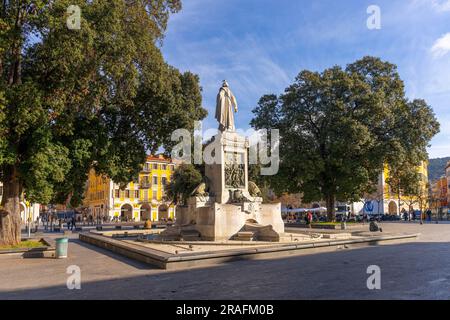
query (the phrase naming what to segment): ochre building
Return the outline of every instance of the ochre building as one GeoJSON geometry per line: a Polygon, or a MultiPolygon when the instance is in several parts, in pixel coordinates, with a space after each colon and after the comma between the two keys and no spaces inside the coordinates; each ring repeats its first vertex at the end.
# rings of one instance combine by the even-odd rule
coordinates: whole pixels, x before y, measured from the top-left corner
{"type": "Polygon", "coordinates": [[[144,221],[149,219],[154,221],[174,219],[175,213],[175,207],[166,196],[166,188],[175,169],[175,164],[169,159],[162,156],[148,156],[137,181],[129,183],[124,190],[120,189],[118,184],[114,183],[110,178],[96,174],[95,170],[91,170],[89,174],[83,206],[86,214],[91,216],[95,219],[109,217],[110,220],[135,221],[144,221]]]}

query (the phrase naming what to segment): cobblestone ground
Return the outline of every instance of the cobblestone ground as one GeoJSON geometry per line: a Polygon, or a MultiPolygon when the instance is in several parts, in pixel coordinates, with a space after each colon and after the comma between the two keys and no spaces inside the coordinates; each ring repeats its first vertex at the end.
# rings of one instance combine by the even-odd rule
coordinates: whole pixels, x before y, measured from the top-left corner
{"type": "Polygon", "coordinates": [[[69,248],[70,258],[61,260],[49,259],[0,259],[0,299],[450,299],[450,224],[431,224],[405,223],[382,223],[385,232],[422,233],[415,242],[351,249],[336,249],[332,251],[271,260],[251,260],[234,262],[211,267],[169,272],[154,268],[80,242],[73,235],[69,248]],[[68,275],[66,271],[71,264],[81,267],[81,290],[68,290],[66,284],[68,275]],[[381,267],[381,290],[368,290],[366,284],[368,276],[367,269],[371,264],[381,267]]]}

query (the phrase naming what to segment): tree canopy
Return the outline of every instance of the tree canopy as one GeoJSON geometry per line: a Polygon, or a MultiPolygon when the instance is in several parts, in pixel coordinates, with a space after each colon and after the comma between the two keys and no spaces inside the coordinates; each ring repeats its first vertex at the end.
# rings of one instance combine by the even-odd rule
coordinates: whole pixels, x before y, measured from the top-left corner
{"type": "Polygon", "coordinates": [[[168,186],[168,196],[177,204],[181,201],[182,204],[186,204],[187,200],[196,187],[201,183],[203,178],[201,173],[194,165],[190,164],[182,164],[177,167],[174,173],[171,181],[168,186]]]}
{"type": "Polygon", "coordinates": [[[348,65],[344,69],[338,66],[327,69],[322,72],[301,71],[294,82],[279,96],[273,94],[263,96],[253,111],[254,117],[250,124],[256,129],[275,128],[280,130],[280,170],[278,174],[269,178],[272,187],[278,192],[303,193],[305,202],[325,200],[331,218],[335,210],[335,200],[348,201],[361,199],[365,193],[372,192],[378,176],[386,163],[393,167],[399,167],[406,163],[417,165],[423,160],[427,160],[427,147],[430,140],[439,130],[439,126],[431,107],[422,100],[409,101],[405,96],[404,85],[398,73],[395,65],[374,57],[365,57],[348,65]]]}
{"type": "Polygon", "coordinates": [[[171,131],[180,128],[193,129],[193,121],[203,119],[207,113],[201,106],[201,90],[198,77],[190,72],[182,73],[164,61],[160,47],[170,14],[181,10],[180,0],[118,0],[102,1],[60,0],[56,1],[22,0],[3,0],[0,16],[0,178],[5,187],[0,220],[0,242],[12,242],[11,227],[17,229],[19,210],[17,199],[23,191],[30,201],[45,203],[71,200],[73,205],[79,205],[89,169],[93,168],[100,174],[108,175],[116,182],[125,184],[137,176],[148,152],[155,152],[162,146],[171,147],[171,131]],[[81,10],[81,29],[70,30],[65,23],[69,16],[66,9],[71,5],[77,5],[81,10]]]}

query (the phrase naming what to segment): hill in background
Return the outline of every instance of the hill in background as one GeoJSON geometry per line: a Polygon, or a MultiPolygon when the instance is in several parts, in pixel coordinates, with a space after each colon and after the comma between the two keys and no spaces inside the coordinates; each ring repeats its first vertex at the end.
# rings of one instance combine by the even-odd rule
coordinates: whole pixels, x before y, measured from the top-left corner
{"type": "Polygon", "coordinates": [[[430,159],[429,162],[428,170],[429,180],[430,182],[435,181],[445,174],[445,167],[448,161],[450,161],[450,157],[445,157],[447,158],[442,158],[430,159]]]}

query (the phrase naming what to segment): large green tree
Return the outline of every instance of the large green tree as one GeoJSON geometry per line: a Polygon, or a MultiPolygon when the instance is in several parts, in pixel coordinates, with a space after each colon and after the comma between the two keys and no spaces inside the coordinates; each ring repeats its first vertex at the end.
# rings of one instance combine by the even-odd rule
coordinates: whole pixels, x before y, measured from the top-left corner
{"type": "Polygon", "coordinates": [[[331,219],[335,211],[335,202],[361,199],[365,193],[372,192],[378,176],[386,162],[395,167],[406,161],[413,163],[427,159],[426,149],[430,140],[439,131],[439,125],[431,108],[422,100],[409,101],[405,96],[404,85],[394,65],[374,57],[365,57],[343,68],[337,66],[320,72],[302,71],[282,95],[267,95],[262,97],[253,112],[255,116],[251,122],[253,128],[276,128],[280,130],[280,169],[278,174],[269,178],[272,187],[278,192],[303,193],[305,202],[325,200],[331,219]]]}
{"type": "Polygon", "coordinates": [[[179,204],[181,201],[181,204],[186,205],[189,197],[195,189],[202,181],[202,174],[198,168],[191,164],[182,164],[177,167],[174,173],[171,181],[168,186],[168,196],[172,199],[175,204],[179,204]]]}
{"type": "Polygon", "coordinates": [[[145,159],[146,152],[153,152],[162,146],[170,148],[170,131],[179,128],[193,129],[193,121],[206,117],[206,111],[201,106],[201,91],[198,77],[188,72],[182,73],[165,62],[160,51],[160,47],[170,14],[181,10],[180,0],[112,0],[105,1],[68,0],[2,0],[0,14],[0,176],[4,186],[0,215],[0,244],[14,244],[20,241],[19,199],[24,192],[28,200],[44,203],[70,201],[75,205],[80,203],[88,171],[93,167],[98,173],[110,176],[116,182],[124,184],[136,177],[145,159]],[[67,21],[71,14],[66,11],[70,5],[77,5],[81,10],[81,29],[68,28],[67,21]]]}

